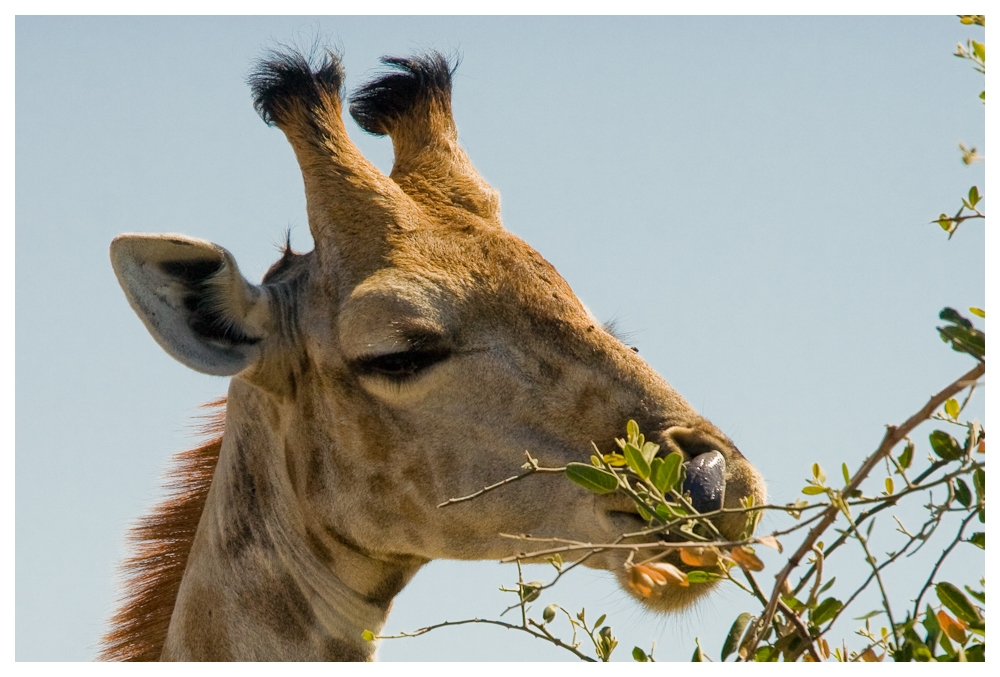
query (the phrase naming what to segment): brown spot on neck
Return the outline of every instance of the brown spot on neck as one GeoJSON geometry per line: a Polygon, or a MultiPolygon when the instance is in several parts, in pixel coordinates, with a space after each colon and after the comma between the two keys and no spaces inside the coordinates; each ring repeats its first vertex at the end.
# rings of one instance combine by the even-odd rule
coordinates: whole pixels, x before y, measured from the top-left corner
{"type": "Polygon", "coordinates": [[[304,642],[316,624],[316,617],[310,604],[294,577],[286,572],[275,580],[268,580],[257,586],[254,596],[253,613],[267,627],[282,639],[294,642],[304,642]]]}
{"type": "Polygon", "coordinates": [[[253,545],[269,548],[273,548],[273,544],[267,531],[264,514],[269,510],[270,498],[270,489],[265,478],[259,478],[258,474],[267,470],[255,468],[256,457],[244,431],[240,430],[236,434],[231,447],[233,457],[230,463],[231,477],[228,489],[228,498],[226,508],[228,520],[223,527],[223,548],[230,557],[237,558],[253,545]]]}
{"type": "Polygon", "coordinates": [[[396,595],[402,590],[412,577],[413,573],[402,569],[393,569],[377,584],[375,588],[368,593],[365,598],[367,602],[374,605],[383,611],[387,611],[396,595]]]}

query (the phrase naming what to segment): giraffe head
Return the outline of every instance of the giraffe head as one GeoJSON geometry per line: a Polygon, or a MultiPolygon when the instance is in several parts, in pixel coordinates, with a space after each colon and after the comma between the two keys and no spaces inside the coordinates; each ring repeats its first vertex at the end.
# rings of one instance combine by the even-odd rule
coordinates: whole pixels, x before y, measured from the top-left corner
{"type": "MultiPolygon", "coordinates": [[[[366,131],[391,137],[396,158],[390,176],[383,175],[351,144],[342,121],[342,67],[330,53],[316,66],[298,54],[274,54],[251,78],[255,107],[266,122],[285,132],[302,172],[314,250],[303,255],[287,249],[258,285],[245,280],[230,253],[218,245],[179,235],[121,235],[111,246],[112,263],[129,301],[160,346],[182,363],[202,373],[231,376],[226,435],[239,435],[232,452],[243,459],[231,482],[251,488],[256,512],[245,510],[226,541],[236,559],[253,533],[297,533],[306,555],[321,557],[330,538],[375,559],[495,559],[524,550],[523,544],[500,535],[512,533],[602,543],[646,525],[626,499],[594,495],[559,476],[536,475],[470,501],[439,508],[438,504],[518,473],[527,451],[545,467],[588,460],[592,442],[607,453],[632,418],[650,439],[693,458],[718,450],[726,463],[708,491],[735,508],[746,495],[764,501],[763,479],[729,439],[699,414],[633,351],[598,323],[554,268],[532,248],[502,227],[498,194],[478,174],[459,145],[450,105],[451,68],[441,56],[385,60],[391,71],[355,92],[349,111],[366,131]]],[[[696,586],[644,602],[662,611],[683,607],[709,586],[696,586]]],[[[586,565],[613,571],[625,583],[624,554],[607,550],[589,558],[586,565]]],[[[718,521],[721,533],[735,538],[745,525],[739,515],[718,521]]]]}

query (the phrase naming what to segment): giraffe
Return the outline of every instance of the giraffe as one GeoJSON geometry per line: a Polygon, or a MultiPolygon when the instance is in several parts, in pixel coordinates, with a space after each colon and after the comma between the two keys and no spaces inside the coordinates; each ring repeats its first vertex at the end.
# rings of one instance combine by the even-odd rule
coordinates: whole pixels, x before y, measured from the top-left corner
{"type": "MultiPolygon", "coordinates": [[[[539,475],[443,510],[438,504],[518,472],[526,450],[547,467],[588,459],[592,442],[607,450],[630,418],[652,439],[691,458],[717,450],[726,462],[716,484],[729,508],[746,496],[764,501],[764,480],[727,437],[698,413],[631,349],[600,324],[543,256],[502,227],[499,194],[477,173],[459,144],[451,109],[452,64],[436,52],[410,58],[382,58],[386,71],[354,92],[349,112],[366,132],[391,137],[395,161],[388,177],[367,161],[349,139],[342,118],[344,68],[330,50],[312,58],[288,49],[267,54],[249,79],[257,113],[286,135],[302,172],[313,251],[297,254],[288,245],[258,285],[245,280],[231,254],[219,245],[178,234],[123,234],[111,243],[111,262],[128,301],[162,349],[198,372],[232,377],[208,443],[181,455],[173,476],[174,496],[138,524],[124,600],[104,641],[102,658],[146,660],[372,660],[374,647],[361,633],[382,628],[393,599],[424,563],[437,558],[476,560],[509,557],[520,547],[501,532],[605,542],[645,524],[629,501],[613,494],[597,497],[559,476],[539,475]]],[[[658,612],[683,609],[712,586],[699,585],[647,600],[628,588],[622,552],[603,551],[587,559],[587,566],[614,572],[624,589],[658,612]]],[[[721,533],[733,538],[745,527],[743,516],[730,514],[716,521],[721,533]]]]}

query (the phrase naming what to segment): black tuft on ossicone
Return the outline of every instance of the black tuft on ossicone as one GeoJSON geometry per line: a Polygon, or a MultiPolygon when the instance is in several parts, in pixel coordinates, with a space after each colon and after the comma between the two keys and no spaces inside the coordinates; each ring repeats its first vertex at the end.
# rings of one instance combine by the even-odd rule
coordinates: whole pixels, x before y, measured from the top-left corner
{"type": "Polygon", "coordinates": [[[282,114],[287,112],[289,103],[296,100],[301,101],[311,108],[317,107],[321,104],[320,93],[325,92],[340,95],[344,79],[344,71],[339,55],[326,49],[318,66],[311,65],[314,59],[294,50],[285,52],[273,51],[259,61],[247,80],[252,90],[254,108],[268,125],[280,124],[283,120],[282,114]]]}
{"type": "Polygon", "coordinates": [[[409,58],[383,57],[381,63],[396,70],[384,74],[357,89],[351,97],[350,113],[359,126],[367,132],[378,135],[387,134],[398,119],[409,114],[416,105],[425,101],[429,98],[436,97],[446,104],[450,102],[452,76],[458,66],[458,60],[453,64],[438,52],[434,51],[423,56],[409,58]]]}

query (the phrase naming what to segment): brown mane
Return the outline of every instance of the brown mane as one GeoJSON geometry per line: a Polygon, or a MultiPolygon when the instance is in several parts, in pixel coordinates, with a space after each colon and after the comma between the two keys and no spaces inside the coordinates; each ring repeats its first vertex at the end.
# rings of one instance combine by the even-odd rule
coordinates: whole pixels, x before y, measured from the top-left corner
{"type": "Polygon", "coordinates": [[[224,397],[203,406],[217,410],[205,416],[201,433],[212,437],[202,445],[175,455],[165,481],[168,496],[132,527],[128,537],[133,554],[120,566],[125,582],[118,609],[110,622],[111,628],[102,640],[103,649],[98,659],[113,661],[154,661],[160,658],[180,585],[220,452],[225,423],[226,401],[224,397]]]}

